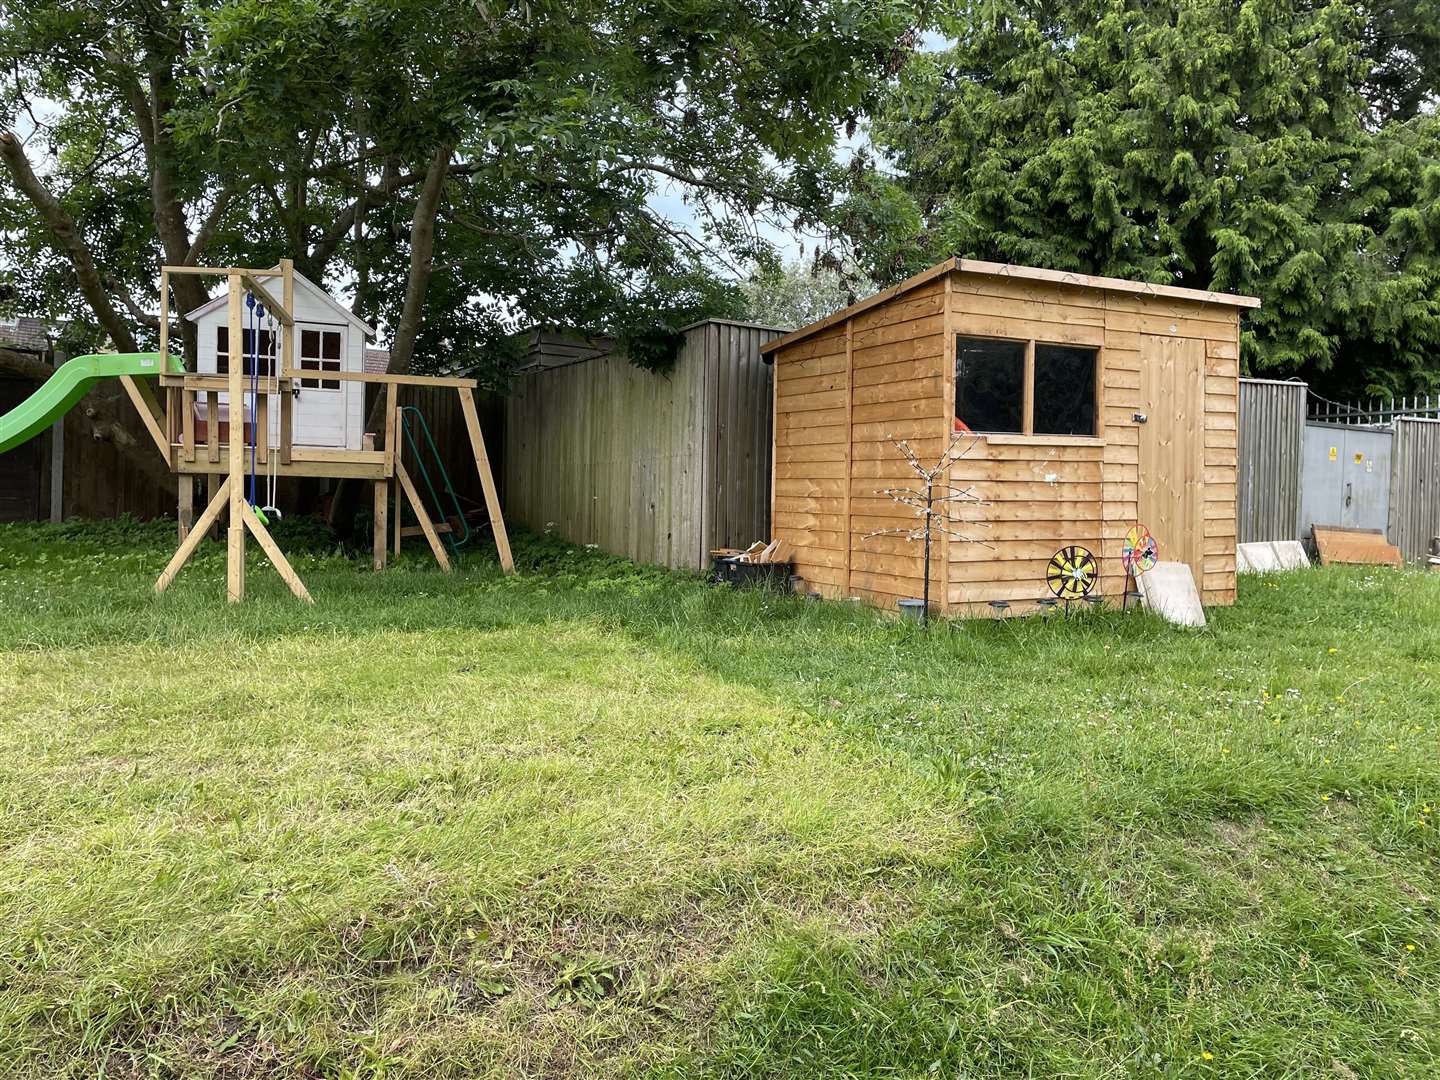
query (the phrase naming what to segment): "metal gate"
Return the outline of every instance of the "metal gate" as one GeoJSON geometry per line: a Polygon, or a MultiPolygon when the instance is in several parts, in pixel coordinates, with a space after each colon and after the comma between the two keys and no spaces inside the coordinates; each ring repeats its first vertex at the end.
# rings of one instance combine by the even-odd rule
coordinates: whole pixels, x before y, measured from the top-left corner
{"type": "Polygon", "coordinates": [[[1387,429],[1323,423],[1308,423],[1305,430],[1301,514],[1302,539],[1312,540],[1312,525],[1374,530],[1386,535],[1388,529],[1393,431],[1387,429]]]}

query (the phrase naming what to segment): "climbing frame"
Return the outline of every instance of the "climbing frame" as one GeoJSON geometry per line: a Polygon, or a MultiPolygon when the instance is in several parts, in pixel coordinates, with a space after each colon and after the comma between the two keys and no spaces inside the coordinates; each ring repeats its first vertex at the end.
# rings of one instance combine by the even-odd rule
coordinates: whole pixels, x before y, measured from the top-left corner
{"type": "MultiPolygon", "coordinates": [[[[449,387],[458,392],[503,571],[512,574],[514,563],[474,403],[475,379],[328,371],[325,378],[383,385],[385,403],[384,446],[377,450],[369,436],[361,450],[293,446],[293,391],[304,374],[296,368],[293,261],[283,259],[275,268],[263,269],[168,266],[162,268],[160,354],[169,355],[169,280],[172,275],[200,275],[226,278],[230,342],[243,342],[246,295],[252,295],[280,325],[280,372],[265,378],[265,393],[254,392],[252,429],[256,454],[276,476],[369,480],[374,483],[374,567],[384,569],[389,492],[394,486],[398,508],[401,492],[408,501],[443,571],[452,570],[439,533],[402,462],[398,434],[398,389],[403,386],[449,387]],[[278,397],[281,436],[279,448],[269,448],[269,400],[278,397]],[[267,287],[279,281],[280,299],[267,287]]],[[[172,471],[183,479],[203,474],[212,481],[208,505],[190,527],[188,508],[182,506],[181,543],[154,586],[163,593],[183,568],[208,530],[227,515],[227,597],[232,603],[244,599],[246,536],[253,536],[293,595],[311,603],[308,590],[246,497],[246,375],[243,363],[231,363],[227,375],[175,374],[160,377],[168,401],[164,407],[139,380],[125,380],[127,390],[172,471]],[[219,422],[207,422],[205,445],[197,446],[194,418],[196,402],[203,394],[209,418],[217,417],[220,393],[232,404],[228,438],[222,443],[219,422]]]]}

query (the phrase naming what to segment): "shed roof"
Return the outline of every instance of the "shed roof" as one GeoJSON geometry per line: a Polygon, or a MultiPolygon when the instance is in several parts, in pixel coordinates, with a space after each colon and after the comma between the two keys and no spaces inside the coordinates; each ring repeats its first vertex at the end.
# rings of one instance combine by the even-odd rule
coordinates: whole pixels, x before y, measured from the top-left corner
{"type": "Polygon", "coordinates": [[[1239,308],[1258,308],[1262,301],[1255,297],[1155,284],[1041,268],[966,259],[955,257],[944,261],[888,289],[873,295],[815,322],[763,344],[760,352],[768,354],[820,332],[870,308],[877,306],[952,271],[996,277],[1001,277],[1180,300],[1239,308]]]}
{"type": "MultiPolygon", "coordinates": [[[[375,330],[356,316],[346,307],[338,302],[325,290],[299,272],[294,271],[294,280],[297,289],[306,289],[317,299],[327,305],[346,322],[361,330],[366,338],[373,338],[377,335],[375,330]]],[[[228,295],[222,291],[218,296],[187,313],[184,318],[194,322],[228,303],[228,295]]]]}

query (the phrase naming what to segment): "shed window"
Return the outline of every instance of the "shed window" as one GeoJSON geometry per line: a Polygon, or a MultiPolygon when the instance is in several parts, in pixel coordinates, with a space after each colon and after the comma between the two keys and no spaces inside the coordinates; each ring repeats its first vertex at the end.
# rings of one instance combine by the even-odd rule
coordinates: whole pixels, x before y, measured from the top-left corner
{"type": "Polygon", "coordinates": [[[961,337],[957,339],[956,391],[956,418],[968,429],[975,432],[1020,433],[1024,431],[1023,414],[1026,344],[1018,341],[961,337]]]}
{"type": "Polygon", "coordinates": [[[956,337],[956,429],[980,433],[1041,435],[1094,436],[1096,429],[1096,388],[1097,348],[989,338],[956,337]]]}
{"type": "Polygon", "coordinates": [[[1034,393],[1033,430],[1034,434],[1091,436],[1095,433],[1095,396],[1096,350],[1082,347],[1036,343],[1034,358],[1034,393]]]}

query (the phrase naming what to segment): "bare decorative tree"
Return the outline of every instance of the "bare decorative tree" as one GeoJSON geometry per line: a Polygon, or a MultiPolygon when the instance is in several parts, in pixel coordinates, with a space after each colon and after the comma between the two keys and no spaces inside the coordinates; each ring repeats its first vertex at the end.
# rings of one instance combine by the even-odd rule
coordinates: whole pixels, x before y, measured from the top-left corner
{"type": "MultiPolygon", "coordinates": [[[[921,542],[924,546],[923,597],[922,622],[928,621],[930,602],[930,574],[932,543],[937,536],[948,535],[966,542],[978,542],[975,538],[952,526],[951,509],[955,504],[967,503],[974,506],[988,505],[975,492],[973,486],[961,487],[951,483],[950,468],[966,456],[980,440],[969,432],[955,432],[937,462],[929,468],[924,464],[907,441],[890,436],[889,440],[904,458],[920,482],[914,487],[891,487],[876,491],[913,511],[917,522],[914,526],[879,529],[865,535],[865,541],[878,536],[899,536],[910,542],[921,542]]],[[[965,522],[970,526],[989,528],[986,522],[965,522]]]]}

